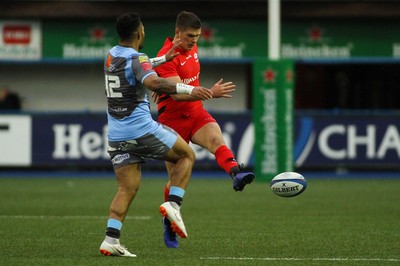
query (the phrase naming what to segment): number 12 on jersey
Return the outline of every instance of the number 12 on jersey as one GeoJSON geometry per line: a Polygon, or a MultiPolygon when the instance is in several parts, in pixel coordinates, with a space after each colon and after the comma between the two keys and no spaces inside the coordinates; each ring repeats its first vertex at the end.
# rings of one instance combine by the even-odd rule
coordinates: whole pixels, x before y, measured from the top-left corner
{"type": "Polygon", "coordinates": [[[122,97],[122,93],[121,92],[117,92],[114,90],[120,88],[120,80],[118,76],[106,75],[105,76],[105,88],[107,97],[114,98],[118,98],[122,97]]]}

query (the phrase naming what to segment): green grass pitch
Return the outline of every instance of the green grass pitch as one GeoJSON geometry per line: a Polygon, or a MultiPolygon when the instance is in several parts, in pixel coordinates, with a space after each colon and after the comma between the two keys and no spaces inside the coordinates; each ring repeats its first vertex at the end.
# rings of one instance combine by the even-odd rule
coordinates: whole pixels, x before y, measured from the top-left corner
{"type": "Polygon", "coordinates": [[[163,201],[164,178],[143,178],[140,191],[133,203],[122,230],[121,242],[138,258],[105,257],[99,254],[99,245],[103,241],[109,205],[116,190],[116,181],[112,178],[59,178],[0,178],[0,265],[197,265],[400,265],[400,179],[308,179],[308,189],[298,197],[284,198],[274,195],[266,182],[256,182],[246,187],[243,192],[234,192],[229,178],[192,178],[184,199],[182,213],[188,233],[188,239],[180,239],[180,249],[167,249],[163,244],[161,217],[157,210],[163,201]]]}

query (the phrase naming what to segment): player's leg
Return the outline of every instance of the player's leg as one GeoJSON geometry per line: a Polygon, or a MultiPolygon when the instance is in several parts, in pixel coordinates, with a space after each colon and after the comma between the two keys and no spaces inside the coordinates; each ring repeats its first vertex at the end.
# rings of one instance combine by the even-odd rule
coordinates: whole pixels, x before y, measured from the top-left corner
{"type": "Polygon", "coordinates": [[[107,224],[105,240],[103,242],[100,247],[100,252],[105,255],[109,256],[113,255],[120,256],[137,257],[128,251],[124,246],[120,245],[119,240],[123,222],[127,214],[129,207],[137,192],[140,186],[141,174],[141,166],[138,162],[134,164],[129,164],[115,168],[115,172],[118,186],[117,192],[109,208],[109,218],[107,224]]]}
{"type": "Polygon", "coordinates": [[[195,159],[195,154],[191,147],[178,135],[176,142],[172,148],[168,153],[166,158],[168,170],[168,175],[169,173],[170,179],[171,187],[176,186],[180,187],[185,190],[189,183],[195,159]]]}
{"type": "MultiPolygon", "coordinates": [[[[159,116],[158,121],[165,126],[166,126],[170,129],[172,129],[181,136],[186,143],[189,143],[191,135],[191,131],[193,124],[192,120],[186,117],[177,116],[172,119],[169,117],[159,116]]],[[[165,187],[164,192],[164,197],[166,201],[169,194],[169,189],[171,184],[169,179],[165,187]]],[[[166,166],[169,178],[170,176],[171,176],[171,172],[173,168],[174,164],[175,163],[166,162],[166,166]]]]}
{"type": "Polygon", "coordinates": [[[204,125],[196,131],[192,138],[192,142],[206,149],[211,153],[215,155],[217,163],[222,169],[230,175],[234,168],[238,168],[238,164],[233,153],[225,144],[220,127],[216,122],[211,122],[204,125]]]}
{"type": "MultiPolygon", "coordinates": [[[[170,220],[164,217],[163,216],[162,222],[164,229],[164,241],[165,245],[169,248],[177,248],[179,247],[179,243],[177,234],[173,231],[170,220]]],[[[164,189],[164,201],[168,201],[168,197],[170,193],[170,189],[171,183],[169,179],[168,180],[164,189]]],[[[168,173],[168,178],[170,175],[170,173],[174,164],[169,162],[165,162],[167,171],[168,173]]]]}
{"type": "MultiPolygon", "coordinates": [[[[192,142],[206,149],[212,153],[215,157],[218,165],[228,174],[232,177],[233,181],[233,187],[235,191],[242,191],[246,185],[252,182],[255,177],[253,173],[240,168],[232,151],[228,147],[225,143],[223,137],[221,130],[219,126],[216,122],[209,122],[204,124],[193,134],[192,138],[192,142]]],[[[208,121],[211,119],[204,119],[195,118],[201,121],[208,121]]],[[[207,118],[207,113],[202,116],[207,118]]]]}
{"type": "Polygon", "coordinates": [[[238,170],[238,164],[233,153],[225,144],[220,126],[218,124],[214,118],[204,109],[200,109],[192,119],[192,131],[190,140],[194,143],[206,149],[211,153],[215,155],[217,163],[225,172],[229,175],[238,170]]]}
{"type": "MultiPolygon", "coordinates": [[[[188,119],[183,117],[177,117],[173,119],[167,119],[159,116],[159,122],[168,126],[176,131],[183,138],[186,143],[189,143],[191,129],[191,125],[187,123],[188,119]]],[[[172,229],[170,220],[163,217],[162,221],[164,228],[164,241],[167,247],[172,248],[177,248],[179,245],[177,234],[172,229]]],[[[166,161],[166,167],[168,175],[168,180],[164,188],[164,200],[167,201],[170,194],[170,190],[171,184],[170,177],[174,175],[175,163],[166,161]]]]}
{"type": "MultiPolygon", "coordinates": [[[[167,198],[167,201],[160,206],[160,210],[163,216],[165,217],[163,221],[165,229],[169,230],[170,228],[181,237],[185,238],[187,237],[187,233],[181,217],[180,210],[185,192],[190,179],[195,158],[195,154],[188,144],[178,135],[176,142],[172,148],[168,153],[166,159],[169,163],[167,164],[170,180],[169,194],[167,198]],[[165,220],[167,219],[171,222],[171,226],[169,227],[168,221],[165,220]]],[[[166,233],[171,233],[167,231],[164,235],[164,239],[168,247],[177,247],[177,241],[171,244],[167,243],[170,242],[166,238],[166,233]]],[[[174,238],[172,234],[170,238],[174,238]]]]}
{"type": "Polygon", "coordinates": [[[136,195],[139,189],[141,180],[141,164],[137,163],[133,164],[129,164],[115,170],[117,181],[118,189],[116,194],[111,204],[110,209],[110,218],[119,220],[123,222],[127,214],[130,205],[132,201],[136,195]]]}

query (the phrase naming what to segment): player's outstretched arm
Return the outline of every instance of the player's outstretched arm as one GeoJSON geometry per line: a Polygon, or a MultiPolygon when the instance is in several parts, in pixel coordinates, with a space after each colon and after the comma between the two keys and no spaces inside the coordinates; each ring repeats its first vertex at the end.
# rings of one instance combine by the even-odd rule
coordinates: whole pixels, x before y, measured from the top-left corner
{"type": "MultiPolygon", "coordinates": [[[[193,95],[185,94],[174,94],[170,96],[176,101],[194,101],[203,100],[193,95]]],[[[172,77],[165,78],[169,80],[172,82],[176,83],[180,83],[181,81],[180,77],[178,76],[172,76],[172,77]]],[[[158,103],[158,99],[157,95],[152,94],[153,102],[158,103]]]]}
{"type": "MultiPolygon", "coordinates": [[[[236,85],[231,82],[223,82],[223,79],[221,79],[213,85],[210,90],[211,90],[213,94],[212,98],[232,98],[232,97],[231,93],[235,91],[236,85]]],[[[175,94],[170,96],[176,101],[194,101],[201,100],[203,99],[198,98],[193,95],[181,94],[175,94]]],[[[179,77],[170,77],[166,79],[168,79],[177,82],[181,81],[179,77]]],[[[157,104],[157,98],[154,94],[153,99],[157,104]]]]}
{"type": "Polygon", "coordinates": [[[189,95],[198,98],[202,100],[208,100],[212,98],[212,91],[209,89],[204,87],[198,86],[195,87],[181,83],[174,82],[167,79],[161,78],[155,74],[149,76],[143,81],[143,85],[150,90],[158,94],[179,94],[189,95]]]}

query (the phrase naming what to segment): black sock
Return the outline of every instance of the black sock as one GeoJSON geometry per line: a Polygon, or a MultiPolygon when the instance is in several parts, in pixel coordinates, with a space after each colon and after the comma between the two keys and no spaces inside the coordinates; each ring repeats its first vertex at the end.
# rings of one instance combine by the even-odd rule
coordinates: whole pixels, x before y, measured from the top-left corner
{"type": "Polygon", "coordinates": [[[179,196],[175,195],[168,195],[167,201],[171,201],[177,203],[180,207],[182,204],[183,198],[179,196]]]}
{"type": "Polygon", "coordinates": [[[116,229],[117,228],[107,227],[106,231],[106,235],[110,237],[119,239],[120,237],[120,230],[116,229]]]}

